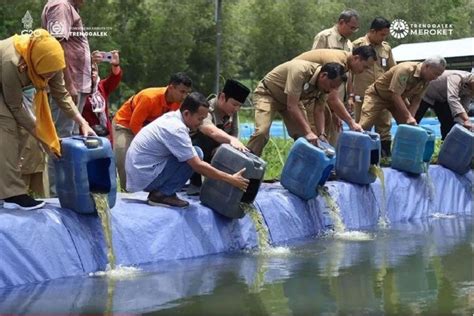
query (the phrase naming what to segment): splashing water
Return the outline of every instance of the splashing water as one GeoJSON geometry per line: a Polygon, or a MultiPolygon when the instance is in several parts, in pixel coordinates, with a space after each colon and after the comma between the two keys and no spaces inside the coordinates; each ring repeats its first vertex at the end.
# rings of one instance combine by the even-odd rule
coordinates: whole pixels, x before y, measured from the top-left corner
{"type": "Polygon", "coordinates": [[[318,186],[318,193],[323,197],[330,212],[329,213],[334,225],[334,233],[328,235],[340,240],[355,241],[362,241],[373,240],[373,236],[367,233],[359,231],[347,231],[344,224],[342,220],[340,208],[328,192],[327,187],[318,186]]]}
{"type": "Polygon", "coordinates": [[[424,174],[425,174],[423,178],[428,188],[428,192],[429,194],[428,198],[430,202],[433,202],[434,200],[435,192],[435,188],[432,180],[429,173],[429,162],[427,162],[423,164],[423,170],[424,174]]]}
{"type": "Polygon", "coordinates": [[[130,279],[135,277],[141,273],[142,271],[141,269],[134,267],[130,267],[118,265],[114,269],[110,269],[112,268],[108,264],[105,271],[98,271],[94,273],[89,273],[89,276],[94,277],[106,277],[111,279],[118,280],[130,279]]]}
{"type": "Polygon", "coordinates": [[[447,219],[456,218],[456,216],[454,215],[445,214],[441,213],[434,213],[429,216],[435,218],[439,219],[443,219],[443,218],[447,219]]]}
{"type": "Polygon", "coordinates": [[[318,186],[318,193],[322,196],[326,203],[327,207],[329,210],[329,214],[333,222],[335,233],[343,233],[345,230],[345,226],[343,222],[342,221],[340,209],[339,207],[330,195],[327,189],[327,187],[318,186]]]}
{"type": "Polygon", "coordinates": [[[271,248],[269,240],[269,234],[267,226],[265,222],[261,213],[257,210],[253,204],[247,203],[241,203],[241,206],[246,214],[248,214],[254,224],[257,233],[258,239],[258,247],[260,252],[264,252],[271,248]]]}
{"type": "Polygon", "coordinates": [[[107,247],[107,256],[108,262],[112,271],[115,267],[115,258],[112,241],[111,222],[111,217],[107,194],[101,193],[92,193],[92,196],[95,202],[96,209],[98,214],[100,218],[107,247]]]}
{"type": "Polygon", "coordinates": [[[379,228],[385,229],[389,227],[386,209],[386,192],[385,187],[384,174],[383,170],[380,166],[373,164],[369,167],[369,173],[370,173],[374,175],[380,180],[382,192],[382,200],[380,203],[380,212],[378,220],[378,224],[379,228]]]}
{"type": "Polygon", "coordinates": [[[104,315],[112,315],[113,313],[114,300],[116,283],[117,281],[135,278],[142,270],[138,268],[121,266],[119,265],[112,270],[110,264],[108,264],[105,271],[100,271],[93,273],[89,273],[89,276],[94,277],[107,277],[107,300],[104,315]]]}
{"type": "Polygon", "coordinates": [[[281,246],[277,247],[270,247],[264,250],[262,253],[267,256],[287,256],[291,254],[291,249],[288,247],[284,247],[281,246]]]}
{"type": "Polygon", "coordinates": [[[345,231],[347,232],[339,233],[335,233],[334,236],[335,239],[349,241],[369,241],[374,240],[374,236],[368,233],[359,231],[345,231]]]}

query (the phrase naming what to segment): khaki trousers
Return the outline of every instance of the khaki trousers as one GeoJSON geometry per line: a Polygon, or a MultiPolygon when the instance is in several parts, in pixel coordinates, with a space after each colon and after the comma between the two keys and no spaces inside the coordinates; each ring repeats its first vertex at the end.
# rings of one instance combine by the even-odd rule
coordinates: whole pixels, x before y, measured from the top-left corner
{"type": "Polygon", "coordinates": [[[19,151],[20,141],[18,127],[17,123],[12,117],[0,116],[0,160],[1,164],[0,173],[0,199],[3,199],[19,195],[26,194],[27,190],[24,181],[23,183],[21,172],[19,166],[19,151]]]}
{"type": "Polygon", "coordinates": [[[391,130],[391,122],[392,116],[389,110],[392,106],[391,103],[386,101],[375,95],[371,93],[367,93],[364,98],[360,113],[360,119],[359,123],[363,129],[369,131],[374,125],[376,129],[376,132],[380,134],[381,141],[390,141],[391,139],[390,128],[391,130]]]}
{"type": "Polygon", "coordinates": [[[133,132],[129,129],[117,124],[114,121],[113,126],[114,131],[113,135],[114,145],[114,150],[116,161],[116,165],[118,173],[120,184],[122,190],[126,190],[126,179],[125,164],[126,154],[129,147],[134,137],[133,132]]]}
{"type": "MultiPolygon", "coordinates": [[[[377,118],[375,119],[374,124],[375,128],[375,132],[379,134],[382,140],[391,140],[391,136],[390,133],[392,116],[390,112],[386,109],[381,110],[377,118]]],[[[356,102],[354,107],[355,119],[356,122],[359,123],[361,119],[363,102],[356,102]]],[[[372,105],[367,105],[369,112],[372,105]]]]}
{"type": "MultiPolygon", "coordinates": [[[[261,156],[263,149],[269,140],[270,136],[270,128],[276,114],[279,113],[282,117],[288,131],[288,134],[294,139],[305,135],[302,128],[293,121],[288,113],[286,104],[283,104],[277,101],[262,88],[261,90],[259,86],[253,96],[253,102],[255,106],[255,131],[248,142],[247,147],[256,155],[261,156]]],[[[307,120],[306,111],[301,102],[299,106],[307,120]]]]}

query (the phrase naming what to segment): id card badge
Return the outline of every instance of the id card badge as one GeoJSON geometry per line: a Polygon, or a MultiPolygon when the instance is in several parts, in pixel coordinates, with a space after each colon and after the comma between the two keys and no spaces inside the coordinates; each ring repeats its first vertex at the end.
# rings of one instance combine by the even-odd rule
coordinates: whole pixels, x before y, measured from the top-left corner
{"type": "Polygon", "coordinates": [[[381,63],[382,67],[386,67],[387,65],[387,59],[385,58],[381,58],[381,63]]]}

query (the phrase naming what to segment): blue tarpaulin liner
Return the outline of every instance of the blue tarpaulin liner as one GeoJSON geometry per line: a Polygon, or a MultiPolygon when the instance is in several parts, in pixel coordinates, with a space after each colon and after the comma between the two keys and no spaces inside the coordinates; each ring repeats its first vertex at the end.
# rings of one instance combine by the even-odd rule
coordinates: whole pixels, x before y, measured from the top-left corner
{"type": "MultiPolygon", "coordinates": [[[[113,241],[117,264],[130,266],[163,261],[198,257],[213,254],[257,247],[257,235],[253,224],[248,216],[238,220],[231,220],[213,212],[199,203],[198,199],[192,199],[190,207],[185,210],[161,207],[153,207],[146,204],[147,193],[142,192],[135,194],[121,194],[112,212],[112,227],[113,241]]],[[[78,214],[66,209],[60,209],[57,199],[50,199],[43,209],[34,211],[5,210],[0,208],[0,287],[7,287],[72,276],[80,276],[106,268],[105,244],[99,219],[95,216],[78,214]]],[[[435,213],[471,215],[473,210],[473,172],[460,176],[440,166],[430,166],[429,178],[423,175],[416,177],[385,167],[386,210],[390,222],[394,223],[423,218],[435,213]]],[[[254,204],[262,214],[268,227],[271,243],[275,245],[319,234],[332,225],[324,199],[319,196],[307,202],[300,199],[277,184],[263,184],[254,204]]],[[[383,200],[381,186],[378,181],[368,186],[357,185],[339,181],[329,181],[326,186],[340,208],[346,229],[357,229],[376,225],[380,212],[380,207],[383,200]]]]}
{"type": "MultiPolygon", "coordinates": [[[[343,300],[373,298],[374,292],[373,279],[364,277],[356,273],[346,273],[355,267],[363,265],[373,269],[384,269],[388,268],[424,271],[420,266],[426,266],[426,262],[422,260],[410,261],[406,257],[421,258],[418,254],[420,248],[428,247],[430,256],[442,257],[464,241],[472,239],[471,231],[472,221],[458,216],[451,218],[441,218],[413,219],[408,222],[392,223],[391,228],[397,233],[383,234],[384,238],[374,240],[369,246],[364,242],[343,242],[333,239],[325,239],[321,244],[321,255],[311,253],[299,252],[300,244],[292,244],[292,252],[299,253],[296,260],[290,260],[284,256],[264,256],[242,253],[235,255],[231,253],[202,257],[190,260],[163,261],[159,263],[141,266],[142,272],[136,277],[113,281],[109,278],[99,277],[77,277],[58,279],[40,283],[0,288],[0,312],[8,314],[107,314],[116,313],[135,314],[151,312],[175,306],[182,300],[189,297],[206,296],[220,288],[229,286],[226,282],[229,278],[242,286],[242,294],[246,293],[246,287],[262,288],[267,284],[277,283],[286,288],[303,287],[314,300],[315,306],[332,299],[329,294],[330,289],[324,285],[328,274],[337,275],[340,271],[344,271],[343,280],[358,278],[355,283],[360,284],[358,293],[351,292],[343,296],[343,300]],[[307,255],[320,257],[314,262],[323,273],[310,275],[294,280],[288,278],[299,270],[303,259],[307,255]]],[[[397,277],[397,290],[402,295],[415,290],[424,293],[425,297],[438,293],[426,282],[414,281],[414,274],[421,278],[427,278],[425,273],[404,273],[397,277]]],[[[283,301],[287,299],[299,301],[300,297],[288,295],[273,298],[283,301]]],[[[454,278],[459,282],[466,282],[462,275],[454,278]]],[[[233,297],[235,304],[241,303],[242,298],[233,297]]],[[[303,309],[299,314],[304,315],[308,314],[308,309],[303,309]]],[[[225,307],[232,311],[233,306],[229,304],[225,307]]],[[[332,306],[329,312],[336,310],[332,306]]],[[[202,314],[206,314],[203,306],[202,314]]],[[[244,311],[240,315],[249,314],[244,311]]],[[[382,309],[378,314],[384,314],[382,309]]]]}

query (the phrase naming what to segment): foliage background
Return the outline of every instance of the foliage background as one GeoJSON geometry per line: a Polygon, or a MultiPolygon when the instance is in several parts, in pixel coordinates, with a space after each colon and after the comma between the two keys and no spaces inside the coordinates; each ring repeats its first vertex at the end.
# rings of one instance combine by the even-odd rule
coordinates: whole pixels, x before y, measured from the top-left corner
{"type": "MultiPolygon", "coordinates": [[[[354,8],[361,14],[360,29],[353,37],[354,39],[365,34],[374,16],[383,16],[390,20],[401,18],[410,23],[444,23],[453,24],[454,30],[452,36],[408,36],[401,40],[389,39],[393,47],[403,43],[451,39],[473,36],[473,18],[474,2],[469,0],[409,0],[389,1],[294,0],[222,0],[222,54],[221,79],[232,77],[244,81],[253,88],[264,75],[275,66],[311,48],[313,38],[316,33],[333,25],[344,8],[354,8]]],[[[171,74],[180,71],[185,71],[193,78],[195,89],[206,94],[214,93],[216,32],[215,13],[215,0],[86,0],[80,14],[86,27],[110,27],[107,37],[89,37],[91,49],[107,51],[114,49],[120,49],[124,78],[119,90],[110,98],[114,109],[136,91],[151,86],[165,85],[171,74]]],[[[41,27],[41,13],[46,0],[30,0],[22,1],[0,0],[0,38],[6,38],[23,30],[22,18],[28,9],[33,17],[33,28],[41,27]]],[[[102,76],[108,72],[107,66],[101,66],[102,76]]]]}
{"type": "MultiPolygon", "coordinates": [[[[323,0],[222,0],[222,37],[221,80],[232,77],[244,82],[253,89],[261,78],[274,67],[311,48],[314,36],[322,30],[331,27],[336,21],[341,11],[347,8],[356,9],[361,16],[359,31],[353,35],[352,40],[364,35],[374,17],[382,16],[390,20],[399,18],[411,23],[453,24],[452,36],[408,36],[401,40],[389,38],[392,47],[405,43],[453,39],[473,36],[474,0],[401,0],[397,1],[323,0]]],[[[121,54],[121,65],[124,72],[124,78],[119,88],[111,97],[112,111],[120,106],[129,96],[146,87],[165,85],[173,72],[186,71],[194,81],[194,89],[208,95],[214,92],[216,43],[215,0],[86,0],[80,12],[85,26],[108,28],[108,37],[89,37],[91,50],[109,51],[117,48],[121,54]]],[[[0,39],[6,38],[23,30],[22,19],[28,9],[33,18],[33,28],[41,27],[41,13],[46,0],[30,0],[22,1],[0,0],[0,39]]],[[[266,147],[262,157],[268,162],[267,179],[279,177],[282,165],[292,144],[292,140],[274,139],[266,147]]],[[[252,121],[253,112],[242,111],[241,121],[252,121]]],[[[105,64],[101,68],[101,75],[106,76],[109,68],[105,64]]]]}

